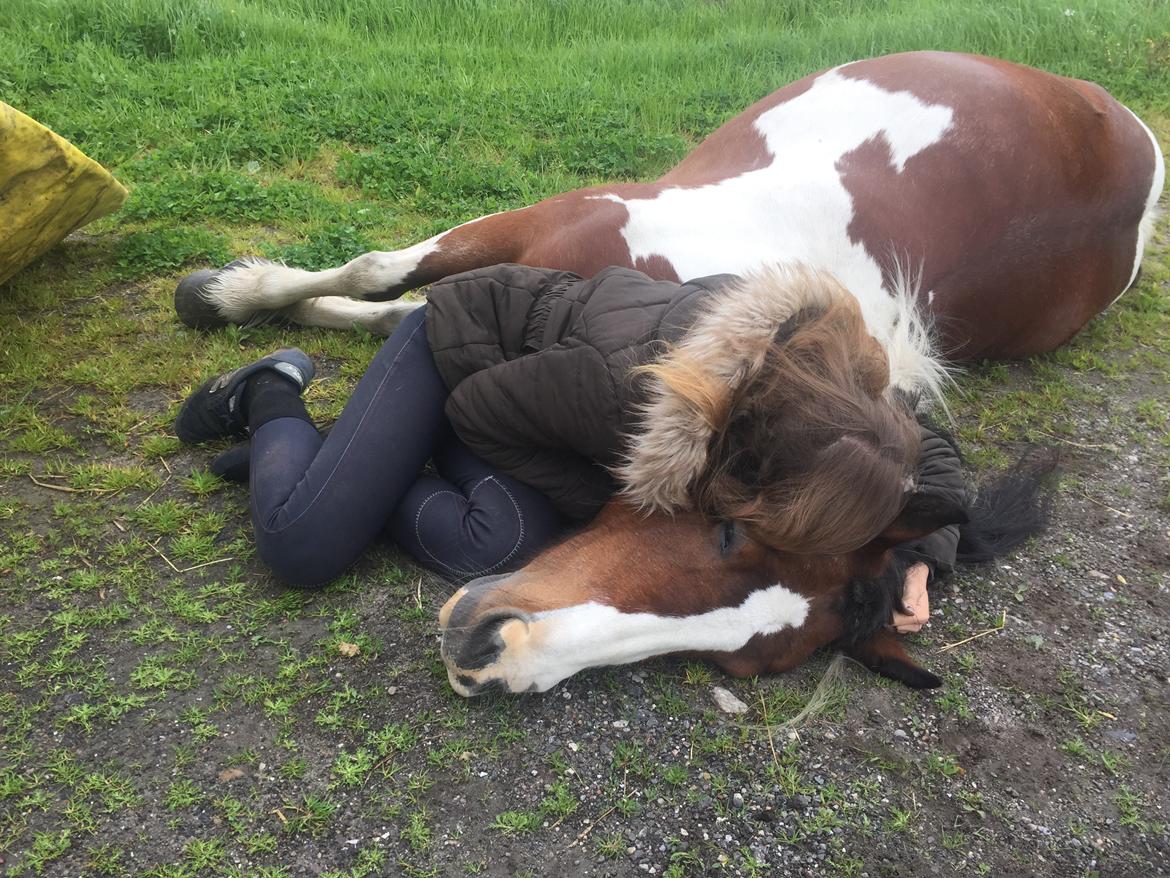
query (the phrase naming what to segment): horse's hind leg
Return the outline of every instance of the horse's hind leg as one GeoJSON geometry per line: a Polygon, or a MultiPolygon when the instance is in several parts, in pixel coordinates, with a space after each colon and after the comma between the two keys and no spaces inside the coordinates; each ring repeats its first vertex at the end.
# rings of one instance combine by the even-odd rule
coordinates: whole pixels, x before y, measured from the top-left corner
{"type": "Polygon", "coordinates": [[[435,248],[435,238],[416,245],[397,251],[376,251],[363,254],[340,267],[318,271],[308,271],[257,259],[243,259],[220,271],[194,289],[176,291],[176,306],[185,321],[193,325],[212,325],[217,322],[245,324],[259,316],[275,313],[305,325],[337,326],[341,313],[346,313],[345,326],[354,323],[353,314],[363,326],[369,320],[377,320],[394,309],[369,310],[345,309],[337,302],[299,308],[309,299],[344,297],[382,303],[431,279],[418,277],[417,269],[421,260],[435,248]],[[180,295],[197,296],[201,301],[193,304],[180,302],[180,295]],[[190,313],[198,314],[197,324],[186,316],[190,313]]]}

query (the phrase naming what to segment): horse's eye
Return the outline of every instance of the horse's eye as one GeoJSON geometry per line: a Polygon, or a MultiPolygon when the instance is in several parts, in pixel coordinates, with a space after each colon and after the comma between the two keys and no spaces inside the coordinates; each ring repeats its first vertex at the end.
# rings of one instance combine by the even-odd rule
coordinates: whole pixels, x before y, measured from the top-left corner
{"type": "Polygon", "coordinates": [[[725,521],[720,525],[719,540],[719,548],[721,556],[728,556],[735,546],[737,533],[735,521],[725,521]]]}

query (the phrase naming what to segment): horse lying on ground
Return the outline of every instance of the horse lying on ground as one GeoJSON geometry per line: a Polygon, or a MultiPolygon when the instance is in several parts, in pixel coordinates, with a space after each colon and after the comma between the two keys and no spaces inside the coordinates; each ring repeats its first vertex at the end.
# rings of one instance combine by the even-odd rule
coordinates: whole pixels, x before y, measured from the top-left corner
{"type": "MultiPolygon", "coordinates": [[[[796,263],[834,275],[856,300],[867,330],[886,354],[888,368],[878,394],[927,403],[941,391],[942,359],[1013,358],[1051,350],[1068,339],[1134,283],[1164,180],[1164,160],[1147,126],[1099,87],[991,58],[923,51],[846,64],[787,85],[730,120],[655,183],[602,185],[556,196],[529,207],[481,218],[402,250],[364,254],[339,268],[314,272],[248,260],[176,295],[176,308],[188,325],[206,327],[273,314],[308,325],[364,328],[388,334],[414,304],[386,301],[451,273],[513,261],[591,275],[607,265],[633,266],[657,278],[677,279],[796,263]]],[[[790,668],[817,647],[847,638],[849,650],[875,669],[916,686],[936,685],[937,679],[914,666],[890,636],[874,628],[873,605],[896,602],[885,570],[893,543],[966,518],[967,510],[927,508],[912,494],[902,514],[871,544],[844,556],[789,555],[754,544],[737,521],[713,521],[651,498],[638,498],[651,514],[615,500],[588,529],[511,575],[470,582],[442,611],[445,661],[454,687],[467,695],[494,681],[514,691],[547,687],[582,667],[681,651],[708,654],[734,674],[790,668]]],[[[645,423],[675,416],[680,432],[695,423],[694,447],[701,449],[734,412],[656,409],[652,403],[645,423]]],[[[801,309],[723,315],[726,325],[765,339],[801,309]]],[[[719,356],[694,349],[681,354],[716,387],[728,377],[710,368],[719,356]]],[[[1021,492],[1018,484],[987,495],[989,508],[1021,492]]],[[[633,455],[653,453],[633,437],[633,455]]],[[[968,536],[982,528],[977,506],[968,536]]]]}

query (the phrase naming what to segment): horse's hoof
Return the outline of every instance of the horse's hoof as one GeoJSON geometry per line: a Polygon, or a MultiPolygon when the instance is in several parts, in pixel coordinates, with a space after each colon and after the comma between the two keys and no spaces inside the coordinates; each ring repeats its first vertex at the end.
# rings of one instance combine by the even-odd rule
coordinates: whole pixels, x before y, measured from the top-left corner
{"type": "Polygon", "coordinates": [[[216,306],[205,297],[204,293],[208,286],[224,272],[247,264],[273,264],[271,261],[257,257],[243,257],[233,261],[219,269],[204,269],[191,273],[179,282],[174,293],[174,305],[177,315],[184,324],[192,328],[203,330],[217,329],[227,326],[232,322],[222,316],[216,306]]]}

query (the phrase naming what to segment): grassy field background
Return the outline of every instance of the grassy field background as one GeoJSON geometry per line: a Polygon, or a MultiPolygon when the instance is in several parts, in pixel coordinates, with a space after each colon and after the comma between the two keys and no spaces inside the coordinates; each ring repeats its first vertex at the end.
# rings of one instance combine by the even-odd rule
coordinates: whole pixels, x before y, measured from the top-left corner
{"type": "Polygon", "coordinates": [[[198,335],[175,322],[169,296],[183,272],[252,252],[313,269],[424,238],[457,222],[593,182],[656,177],[728,117],[775,88],[823,66],[917,47],[983,52],[1098,81],[1170,137],[1170,4],[1157,0],[1063,2],[584,0],[9,0],[0,16],[0,98],[52,127],[112,170],[133,192],[123,211],[87,228],[0,289],[0,864],[8,874],[159,875],[748,874],[879,875],[962,874],[1164,875],[1167,847],[1165,664],[1167,589],[1167,504],[1170,269],[1162,231],[1140,287],[1064,351],[1028,364],[973,369],[955,403],[958,428],[977,465],[1004,462],[1025,440],[1062,444],[1071,460],[1061,491],[1072,529],[1052,537],[1027,574],[963,580],[978,596],[946,602],[923,651],[1016,616],[1033,619],[996,647],[932,657],[948,679],[942,695],[920,697],[855,674],[829,688],[829,713],[797,738],[774,726],[804,705],[824,666],[785,679],[731,682],[700,666],[669,663],[590,674],[543,698],[460,701],[448,692],[432,634],[445,588],[384,547],[321,595],[283,591],[253,557],[244,494],[206,474],[210,452],[182,450],[168,432],[177,403],[197,380],[283,344],[299,344],[319,361],[323,377],[308,394],[315,415],[333,417],[379,342],[357,334],[267,328],[198,335]],[[1162,651],[1125,685],[1090,672],[1161,638],[1162,651]],[[1103,611],[1094,574],[1113,577],[1120,545],[1135,590],[1103,611]],[[987,752],[1020,748],[1033,768],[985,776],[971,741],[987,752]],[[752,708],[740,720],[720,716],[707,697],[712,683],[732,686],[752,708]],[[1030,732],[1002,738],[1004,704],[1030,732]],[[1041,609],[1096,602],[1076,620],[1041,609]],[[1104,534],[1116,525],[1129,530],[1088,544],[1075,527],[1104,534]],[[894,724],[914,742],[903,752],[894,724]]]}

